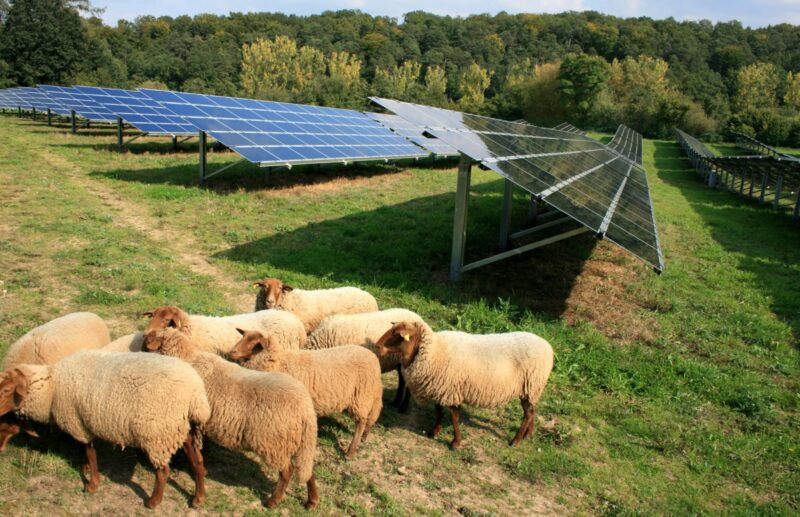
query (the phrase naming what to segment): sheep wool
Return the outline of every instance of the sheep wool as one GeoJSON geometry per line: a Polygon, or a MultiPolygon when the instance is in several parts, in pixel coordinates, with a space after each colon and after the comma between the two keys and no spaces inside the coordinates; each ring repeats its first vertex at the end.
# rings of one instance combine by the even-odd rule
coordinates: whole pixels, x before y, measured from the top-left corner
{"type": "Polygon", "coordinates": [[[294,469],[299,480],[307,483],[309,490],[308,507],[314,507],[318,499],[313,473],[313,469],[317,438],[317,423],[312,400],[301,382],[286,374],[258,372],[244,368],[211,353],[204,352],[194,345],[184,333],[172,328],[148,332],[145,338],[145,349],[186,361],[195,369],[203,380],[212,411],[211,417],[202,429],[206,436],[221,446],[233,450],[255,454],[264,466],[276,467],[281,473],[281,483],[267,504],[272,507],[279,502],[288,480],[284,474],[294,469]]]}
{"type": "Polygon", "coordinates": [[[231,353],[231,358],[246,357],[257,344],[261,349],[242,363],[247,368],[269,372],[281,372],[289,374],[303,383],[311,396],[317,417],[348,411],[356,422],[356,431],[347,455],[349,459],[355,454],[360,443],[378,419],[382,406],[382,386],[378,361],[375,355],[362,347],[350,345],[324,350],[305,350],[285,351],[273,344],[271,339],[257,332],[246,332],[243,339],[231,353]],[[245,353],[240,353],[240,345],[245,353]]]}
{"type": "Polygon", "coordinates": [[[6,354],[3,365],[3,370],[7,370],[21,364],[53,364],[65,357],[79,350],[86,349],[95,349],[107,345],[110,341],[109,331],[104,321],[98,315],[88,312],[76,312],[57,318],[31,330],[10,346],[6,354]]]}
{"type": "MultiPolygon", "coordinates": [[[[394,322],[403,321],[418,321],[422,322],[422,318],[412,311],[399,308],[393,308],[384,310],[357,314],[340,314],[327,317],[320,324],[309,336],[306,346],[307,349],[325,349],[349,344],[363,346],[375,353],[375,344],[394,322]]],[[[382,373],[394,370],[400,363],[400,356],[396,352],[379,358],[382,373]]]]}
{"type": "Polygon", "coordinates": [[[343,287],[330,289],[310,290],[295,289],[288,286],[276,279],[268,279],[254,284],[260,288],[256,300],[256,310],[273,309],[281,309],[292,313],[298,316],[305,326],[306,332],[311,333],[325,317],[336,314],[351,314],[378,311],[378,304],[374,297],[365,291],[354,287],[343,287]]]}
{"type": "Polygon", "coordinates": [[[100,349],[103,351],[108,352],[138,352],[142,350],[144,335],[142,332],[137,332],[123,336],[113,341],[100,349]]]}
{"type": "Polygon", "coordinates": [[[465,403],[481,407],[499,407],[516,398],[524,398],[535,404],[542,394],[553,366],[553,354],[551,346],[541,337],[525,332],[515,332],[500,334],[476,335],[454,331],[433,332],[428,325],[423,323],[418,326],[421,330],[420,343],[416,356],[410,364],[404,365],[402,369],[407,385],[417,401],[433,401],[442,406],[459,406],[465,403]]]}
{"type": "Polygon", "coordinates": [[[143,449],[155,468],[167,467],[172,456],[185,442],[192,424],[203,425],[209,419],[211,411],[202,381],[195,371],[183,362],[169,358],[139,354],[121,354],[96,351],[80,351],[53,365],[22,365],[17,368],[28,380],[28,392],[17,412],[19,416],[43,423],[53,423],[81,443],[88,444],[99,438],[123,447],[131,446],[143,449]]]}

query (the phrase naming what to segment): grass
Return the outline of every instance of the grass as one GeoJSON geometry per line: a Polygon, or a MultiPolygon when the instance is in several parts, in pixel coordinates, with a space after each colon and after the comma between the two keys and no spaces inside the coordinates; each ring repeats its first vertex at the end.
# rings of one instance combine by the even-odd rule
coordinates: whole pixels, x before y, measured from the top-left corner
{"type": "MultiPolygon", "coordinates": [[[[514,450],[505,446],[522,417],[517,403],[497,410],[467,408],[463,427],[465,450],[448,451],[449,427],[434,441],[422,435],[433,419],[432,407],[415,407],[408,416],[386,408],[374,435],[354,462],[340,459],[353,423],[345,416],[321,419],[318,468],[323,514],[378,515],[499,515],[525,512],[597,514],[797,514],[800,509],[800,402],[798,340],[800,333],[800,229],[789,218],[702,185],[674,141],[645,141],[644,154],[667,267],[661,277],[608,243],[578,237],[466,275],[459,286],[447,282],[455,177],[453,163],[274,171],[268,184],[259,170],[244,163],[212,180],[206,189],[196,186],[197,158],[188,144],[173,154],[168,140],[146,139],[124,154],[112,151],[113,129],[97,128],[83,135],[8,116],[0,118],[0,180],[3,186],[0,223],[0,352],[34,325],[70,311],[91,310],[107,319],[115,337],[142,327],[140,312],[169,302],[199,313],[221,314],[250,309],[254,295],[248,284],[269,274],[306,288],[358,284],[376,295],[382,307],[403,306],[419,312],[438,329],[455,328],[478,332],[534,331],[552,342],[557,355],[556,366],[540,406],[536,439],[514,450]]],[[[60,512],[143,511],[142,497],[152,484],[150,466],[138,451],[100,448],[101,488],[94,496],[80,493],[80,449],[59,435],[37,439],[17,437],[0,460],[0,509],[5,514],[60,512]]],[[[274,486],[275,472],[266,480],[255,463],[210,445],[208,451],[209,495],[204,511],[254,515],[267,513],[258,500],[274,486]]],[[[476,258],[494,251],[503,185],[492,172],[474,170],[467,256],[476,258]]],[[[164,512],[184,512],[192,486],[185,459],[177,454],[173,479],[165,495],[164,512]]],[[[293,484],[281,509],[302,514],[303,489],[293,484]]],[[[513,219],[521,226],[526,212],[526,196],[516,193],[513,219]]],[[[236,160],[230,153],[211,153],[213,167],[236,160]]],[[[393,375],[386,375],[387,399],[393,396],[393,375]]]]}

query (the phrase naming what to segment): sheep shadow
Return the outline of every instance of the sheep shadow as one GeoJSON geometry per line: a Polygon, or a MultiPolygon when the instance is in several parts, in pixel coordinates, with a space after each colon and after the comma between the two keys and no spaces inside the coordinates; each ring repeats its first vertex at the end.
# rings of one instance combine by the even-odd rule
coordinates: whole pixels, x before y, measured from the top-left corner
{"type": "Polygon", "coordinates": [[[685,154],[678,144],[664,141],[656,141],[655,161],[660,179],[667,184],[677,188],[695,212],[703,219],[710,231],[712,238],[728,252],[738,257],[737,268],[750,274],[756,279],[755,285],[772,301],[771,308],[778,318],[791,327],[796,348],[800,339],[800,299],[797,295],[800,290],[800,276],[791,267],[800,263],[800,225],[787,214],[778,212],[734,193],[708,187],[699,177],[686,158],[685,154]]]}
{"type": "MultiPolygon", "coordinates": [[[[309,224],[292,230],[275,232],[217,253],[213,257],[245,264],[261,271],[260,275],[267,276],[276,268],[311,276],[322,277],[343,284],[372,285],[412,292],[446,304],[461,303],[476,299],[494,300],[508,299],[517,307],[556,316],[563,313],[575,282],[597,243],[591,234],[581,235],[465,273],[457,285],[448,281],[454,207],[454,194],[444,193],[416,198],[402,203],[389,205],[309,224]]],[[[492,255],[498,250],[498,230],[502,205],[503,180],[477,184],[471,189],[467,235],[466,262],[492,255]]],[[[512,208],[512,232],[527,227],[529,195],[516,188],[512,208]]],[[[566,223],[535,235],[537,239],[560,233],[573,226],[566,223]]],[[[522,239],[514,246],[531,241],[522,239]]]]}

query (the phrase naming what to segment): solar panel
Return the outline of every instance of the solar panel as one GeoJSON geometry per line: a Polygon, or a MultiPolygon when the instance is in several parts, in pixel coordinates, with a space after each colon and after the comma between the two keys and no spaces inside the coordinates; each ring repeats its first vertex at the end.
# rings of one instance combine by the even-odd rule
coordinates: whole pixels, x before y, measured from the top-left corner
{"type": "Polygon", "coordinates": [[[144,93],[250,161],[264,165],[288,165],[302,163],[346,162],[385,159],[415,158],[427,156],[426,152],[404,138],[397,135],[362,113],[350,110],[247,99],[143,89],[144,93]]]}
{"type": "Polygon", "coordinates": [[[34,107],[28,99],[27,96],[21,94],[20,89],[22,88],[11,88],[4,91],[4,96],[7,101],[8,107],[16,108],[20,107],[26,109],[31,109],[34,107]]]}
{"type": "Polygon", "coordinates": [[[75,86],[74,90],[80,95],[91,101],[103,106],[115,116],[120,118],[142,131],[154,134],[181,135],[195,135],[199,130],[152,99],[141,91],[81,86],[75,86]]]}
{"type": "Polygon", "coordinates": [[[613,139],[608,143],[608,147],[640,165],[642,165],[642,137],[639,133],[624,125],[620,125],[617,130],[613,139]]]}
{"type": "Polygon", "coordinates": [[[444,156],[458,156],[458,150],[448,145],[433,137],[425,136],[423,128],[413,125],[398,115],[383,114],[368,112],[366,115],[396,133],[437,155],[444,156]]]}
{"type": "Polygon", "coordinates": [[[582,135],[586,135],[586,133],[578,128],[572,125],[567,122],[564,122],[552,128],[557,130],[582,135]]]}
{"type": "Polygon", "coordinates": [[[582,224],[643,260],[660,272],[664,266],[645,170],[637,163],[586,136],[452,111],[379,98],[372,98],[376,103],[419,126],[466,155],[498,173],[582,224]]]}
{"type": "Polygon", "coordinates": [[[67,87],[44,85],[39,85],[39,89],[43,90],[49,97],[67,109],[73,111],[80,116],[91,121],[106,122],[116,122],[116,116],[107,108],[103,105],[89,98],[88,95],[80,93],[72,87],[67,87]]]}

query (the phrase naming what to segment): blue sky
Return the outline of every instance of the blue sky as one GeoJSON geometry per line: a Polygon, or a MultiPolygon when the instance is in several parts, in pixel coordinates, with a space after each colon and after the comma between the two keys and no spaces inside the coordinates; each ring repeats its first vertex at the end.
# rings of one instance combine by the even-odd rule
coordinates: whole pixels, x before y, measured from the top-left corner
{"type": "Polygon", "coordinates": [[[555,13],[570,10],[592,10],[624,17],[648,16],[652,18],[663,19],[671,16],[678,20],[691,20],[708,19],[714,21],[724,21],[738,19],[748,26],[757,27],[780,23],[800,24],[800,0],[763,0],[759,1],[723,0],[539,0],[437,0],[433,1],[407,0],[377,2],[364,0],[273,0],[268,2],[255,0],[219,1],[206,2],[187,0],[174,0],[167,2],[160,0],[93,0],[94,6],[107,8],[102,16],[107,24],[114,25],[118,19],[132,20],[138,16],[147,14],[176,16],[183,14],[193,15],[203,13],[226,14],[231,11],[246,12],[272,11],[303,15],[319,13],[326,10],[358,9],[371,14],[401,17],[403,13],[416,10],[458,16],[488,12],[492,14],[501,11],[510,12],[555,13]]]}

